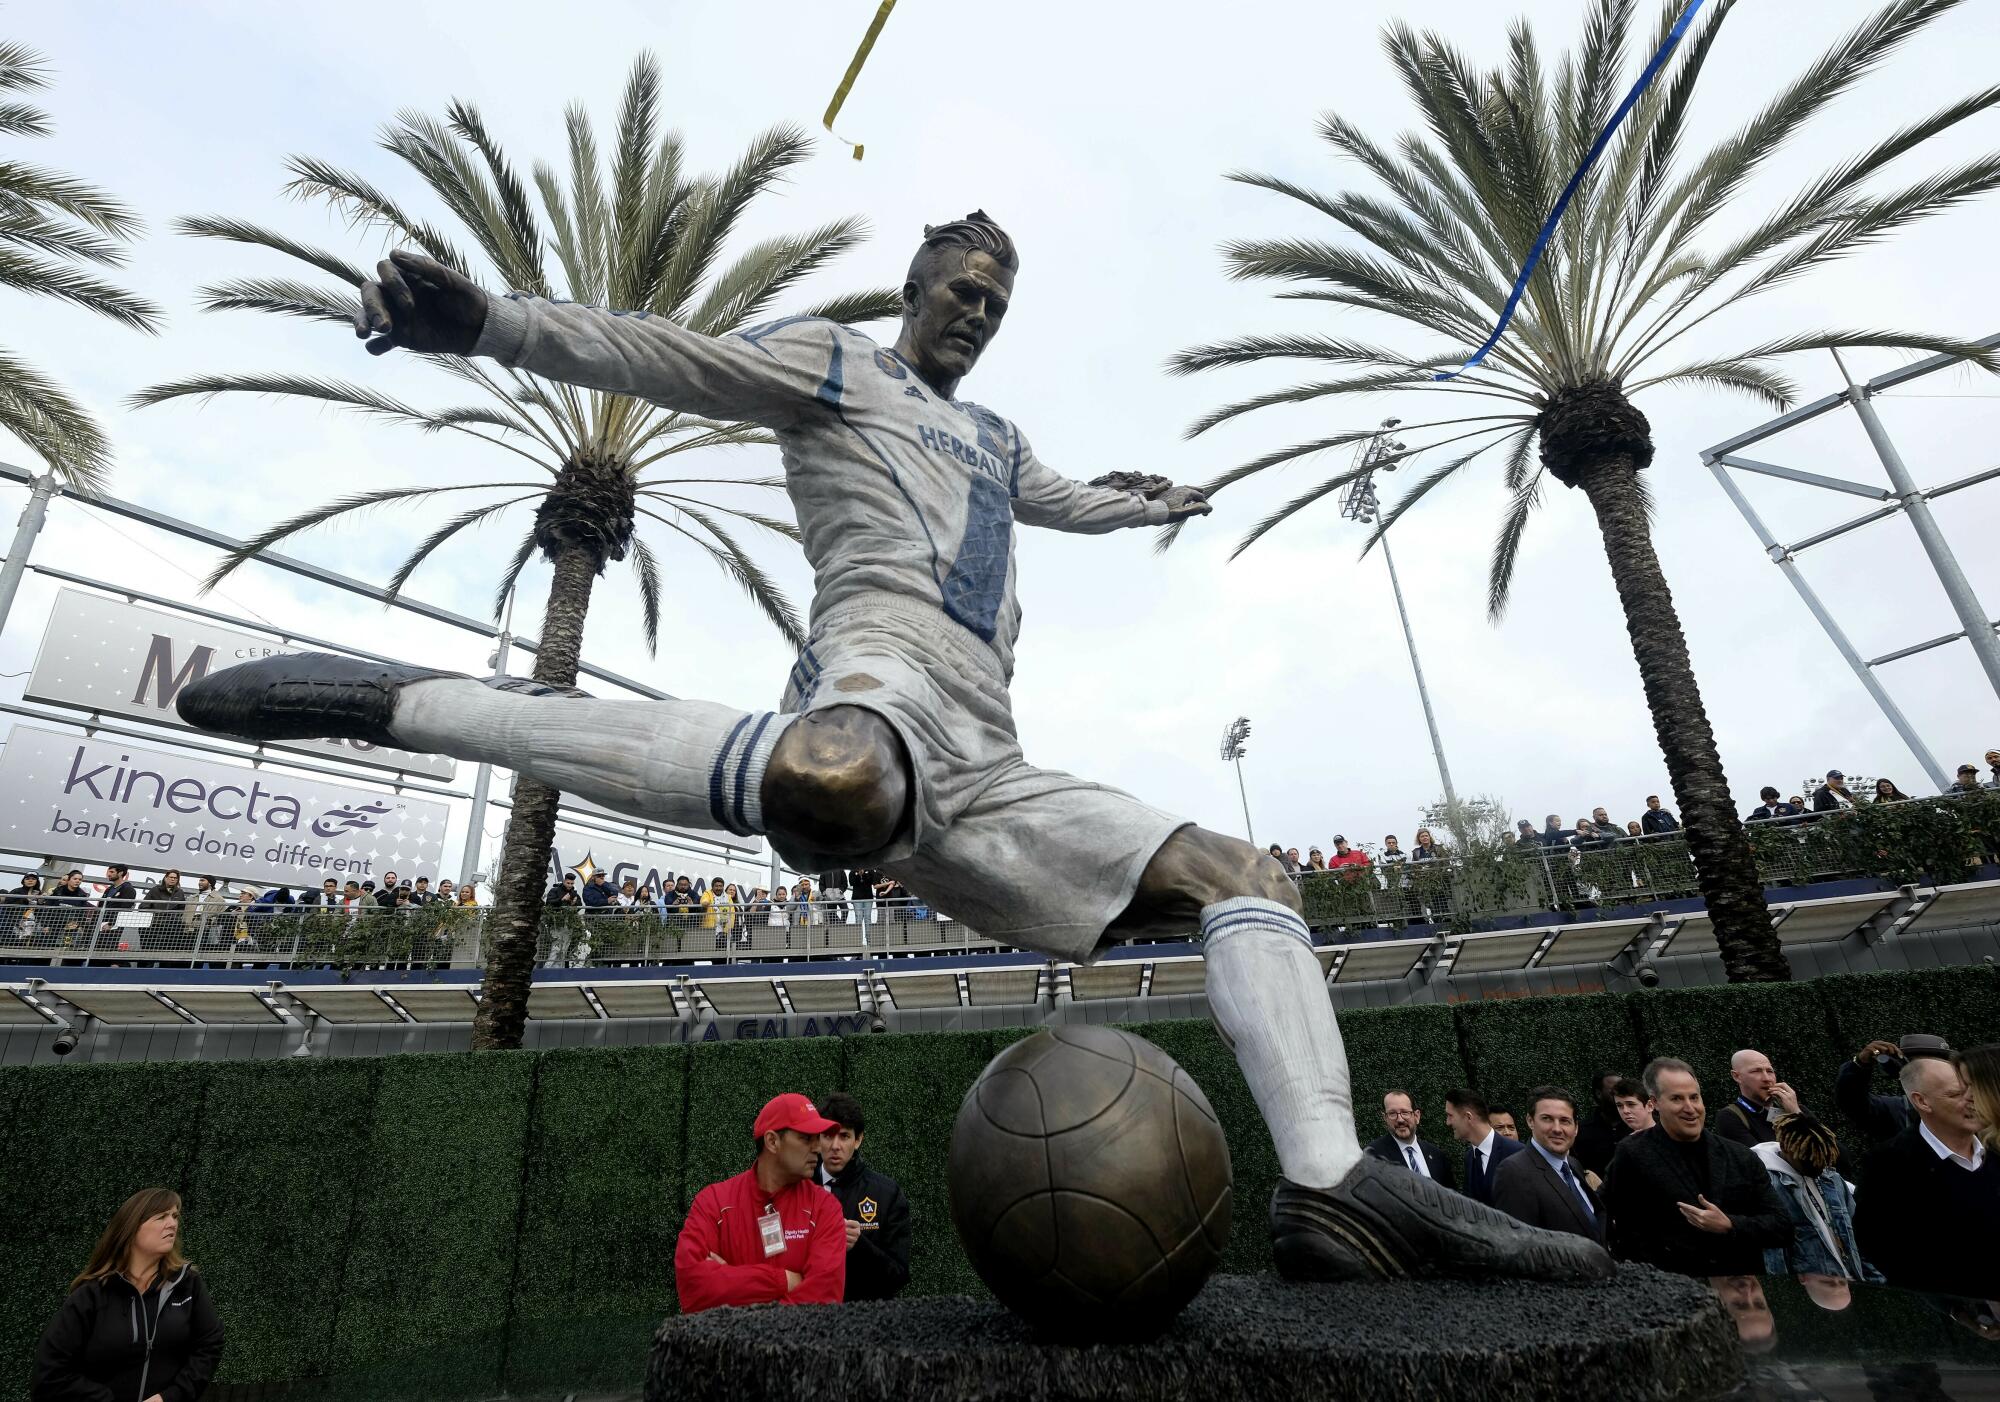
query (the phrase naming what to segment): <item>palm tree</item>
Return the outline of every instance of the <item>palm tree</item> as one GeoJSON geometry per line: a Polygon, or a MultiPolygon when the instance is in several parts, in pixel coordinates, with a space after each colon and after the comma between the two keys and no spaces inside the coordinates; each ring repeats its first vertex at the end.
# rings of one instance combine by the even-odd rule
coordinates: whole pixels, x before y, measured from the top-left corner
{"type": "MultiPolygon", "coordinates": [[[[379,420],[471,436],[510,456],[517,480],[421,485],[350,494],[260,531],[214,570],[211,586],[271,545],[359,510],[478,493],[414,547],[387,584],[392,597],[447,540],[519,507],[533,517],[500,574],[494,602],[496,619],[525,564],[538,552],[554,567],[533,678],[559,688],[574,684],[592,589],[608,563],[630,559],[641,592],[648,646],[657,646],[661,574],[655,551],[637,530],[643,517],[669,539],[699,551],[736,582],[789,641],[803,643],[799,615],[732,532],[740,522],[798,541],[790,521],[711,499],[715,487],[783,488],[783,477],[719,477],[703,449],[774,442],[768,433],[449,356],[429,360],[476,395],[476,403],[428,409],[358,383],[269,372],[195,375],[135,395],[136,405],[228,394],[277,396],[339,406],[379,420]]],[[[640,56],[625,87],[607,164],[583,109],[567,110],[567,180],[545,163],[532,168],[540,211],[475,109],[455,101],[443,121],[406,110],[382,134],[381,145],[411,167],[457,220],[498,278],[516,290],[662,315],[707,334],[723,334],[756,319],[795,284],[865,238],[865,223],[851,218],[757,244],[723,267],[723,247],[746,208],[811,151],[803,133],[785,126],[763,134],[721,175],[687,173],[680,136],[659,130],[660,74],[651,56],[640,56]]],[[[485,991],[473,1034],[476,1049],[520,1045],[558,794],[526,780],[517,789],[489,920],[485,991]]],[[[348,285],[344,290],[282,277],[238,279],[201,289],[205,310],[247,309],[334,323],[350,336],[364,270],[344,258],[237,219],[206,217],[178,221],[182,233],[276,250],[348,285]]],[[[360,176],[311,157],[293,157],[287,190],[475,277],[478,273],[445,233],[360,176]]],[[[806,313],[856,323],[898,311],[894,292],[873,290],[833,297],[806,313]]]]}
{"type": "MultiPolygon", "coordinates": [[[[0,159],[0,287],[68,301],[141,331],[156,332],[162,313],[155,305],[80,270],[80,265],[119,266],[126,261],[126,246],[143,230],[140,220],[122,203],[69,175],[9,159],[0,159]]],[[[0,347],[0,426],[41,458],[60,482],[86,492],[102,489],[110,469],[110,447],[94,418],[59,385],[10,351],[0,347]]],[[[19,44],[0,41],[0,95],[40,90],[48,85],[48,70],[42,54],[19,44]]],[[[0,100],[0,135],[35,138],[51,135],[54,125],[41,109],[20,100],[0,100]]]]}
{"type": "MultiPolygon", "coordinates": [[[[1480,400],[1464,414],[1414,415],[1397,432],[1427,439],[1400,456],[1455,443],[1454,455],[1422,476],[1380,520],[1370,545],[1438,484],[1498,449],[1511,502],[1493,548],[1487,606],[1496,619],[1504,609],[1523,532],[1549,478],[1586,494],[1597,520],[1700,881],[1732,981],[1789,978],[1715,745],[1676,612],[1649,535],[1650,495],[1639,474],[1654,458],[1650,426],[1633,397],[1667,384],[1724,388],[1783,409],[1797,393],[1776,358],[1813,348],[1890,347],[1956,354],[1994,370],[1994,354],[1955,338],[1892,330],[1820,329],[1773,337],[1724,354],[1667,354],[1711,318],[2000,184],[2000,156],[1988,155],[1889,190],[1866,188],[1886,165],[2000,99],[1998,86],[1953,101],[1842,159],[1789,198],[1745,209],[1735,199],[1758,169],[1810,120],[1958,0],[1895,0],[1826,50],[1740,128],[1697,157],[1683,151],[1696,86],[1732,3],[1714,2],[1678,46],[1582,184],[1534,274],[1509,333],[1478,368],[1440,382],[1436,372],[1459,368],[1491,328],[1546,216],[1630,84],[1634,0],[1591,0],[1579,46],[1549,73],[1528,25],[1514,24],[1504,65],[1481,73],[1444,38],[1391,23],[1383,45],[1428,129],[1385,144],[1337,113],[1323,116],[1319,134],[1387,192],[1323,194],[1276,175],[1236,172],[1230,178],[1306,203],[1360,243],[1258,238],[1224,246],[1231,276],[1300,285],[1277,295],[1374,313],[1439,337],[1413,353],[1332,335],[1260,335],[1186,349],[1169,363],[1178,374],[1276,359],[1338,365],[1340,375],[1230,403],[1194,422],[1189,437],[1266,406],[1391,391],[1480,400]],[[1749,227],[1726,233],[1717,227],[1726,210],[1749,227]]],[[[1374,428],[1358,427],[1275,450],[1215,477],[1211,491],[1318,452],[1369,439],[1374,428]]],[[[1255,525],[1236,552],[1366,470],[1358,464],[1295,496],[1255,525]]],[[[1640,62],[1663,45],[1684,0],[1666,0],[1640,62]]]]}

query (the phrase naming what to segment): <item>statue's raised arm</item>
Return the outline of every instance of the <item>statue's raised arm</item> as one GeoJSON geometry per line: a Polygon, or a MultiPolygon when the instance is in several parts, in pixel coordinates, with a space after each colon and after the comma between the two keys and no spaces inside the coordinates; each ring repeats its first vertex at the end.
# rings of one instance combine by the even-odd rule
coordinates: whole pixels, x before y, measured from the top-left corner
{"type": "Polygon", "coordinates": [[[790,354],[789,321],[741,334],[710,337],[644,311],[614,311],[517,293],[493,297],[460,273],[421,255],[399,250],[378,265],[376,278],[363,284],[356,329],[373,355],[399,348],[424,353],[488,357],[551,380],[647,400],[672,410],[780,428],[813,402],[825,368],[790,354]]]}

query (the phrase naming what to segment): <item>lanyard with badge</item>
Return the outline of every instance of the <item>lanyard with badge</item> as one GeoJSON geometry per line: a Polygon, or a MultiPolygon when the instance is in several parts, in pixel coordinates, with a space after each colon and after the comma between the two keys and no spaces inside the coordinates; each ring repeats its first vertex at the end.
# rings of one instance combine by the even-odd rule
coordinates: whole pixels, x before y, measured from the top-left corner
{"type": "Polygon", "coordinates": [[[757,1219],[764,1255],[767,1259],[784,1254],[786,1248],[785,1235],[780,1216],[774,1203],[767,1203],[766,1209],[757,1219]]]}

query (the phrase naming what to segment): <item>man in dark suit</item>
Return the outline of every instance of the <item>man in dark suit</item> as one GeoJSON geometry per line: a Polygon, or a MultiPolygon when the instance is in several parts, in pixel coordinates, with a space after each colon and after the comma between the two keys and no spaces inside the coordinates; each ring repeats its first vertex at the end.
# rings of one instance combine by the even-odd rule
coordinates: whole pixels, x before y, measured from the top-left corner
{"type": "Polygon", "coordinates": [[[1493,1206],[1492,1187],[1493,1175],[1506,1159],[1523,1151],[1525,1146],[1518,1141],[1499,1136],[1489,1124],[1487,1103],[1478,1092],[1468,1089],[1453,1089],[1446,1094],[1446,1120],[1455,1140],[1465,1145],[1461,1173],[1465,1193],[1480,1202],[1493,1206]]]}
{"type": "Polygon", "coordinates": [[[1529,1093],[1531,1146],[1499,1166],[1493,1188],[1493,1205],[1528,1225],[1579,1235],[1602,1244],[1606,1237],[1606,1215],[1603,1205],[1586,1180],[1595,1177],[1572,1163],[1571,1152],[1577,1133],[1577,1109],[1569,1093],[1553,1086],[1542,1086],[1529,1093]]]}
{"type": "Polygon", "coordinates": [[[1708,1131],[1700,1086],[1692,1068],[1682,1061],[1660,1057],[1647,1066],[1642,1080],[1653,1101],[1658,1121],[1656,1128],[1630,1135],[1618,1145],[1604,1182],[1601,1198],[1612,1220],[1610,1242],[1615,1255],[1695,1277],[1761,1275],[1765,1249],[1790,1243],[1795,1230],[1761,1160],[1752,1151],[1708,1131]]]}
{"type": "Polygon", "coordinates": [[[1867,1155],[1856,1194],[1855,1229],[1862,1255],[1881,1270],[1891,1284],[1931,1292],[1987,1298],[2000,1294],[2000,1156],[1988,1152],[1978,1136],[1979,1118],[1961,1069],[1953,1062],[1929,1057],[1908,1060],[1899,1077],[1917,1121],[1867,1155]]]}
{"type": "Polygon", "coordinates": [[[1447,1187],[1456,1187],[1449,1158],[1444,1152],[1416,1138],[1421,1115],[1408,1091],[1394,1089],[1383,1096],[1383,1118],[1388,1132],[1366,1145],[1366,1152],[1379,1159],[1404,1166],[1447,1187]]]}

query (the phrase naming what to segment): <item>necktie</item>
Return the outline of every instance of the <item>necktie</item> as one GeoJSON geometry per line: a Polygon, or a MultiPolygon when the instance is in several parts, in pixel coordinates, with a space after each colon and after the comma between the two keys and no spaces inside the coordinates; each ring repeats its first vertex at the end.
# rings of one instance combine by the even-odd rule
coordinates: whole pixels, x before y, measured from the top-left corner
{"type": "Polygon", "coordinates": [[[1587,1220],[1594,1221],[1594,1211],[1580,1183],[1566,1159],[1561,1168],[1561,1175],[1583,1206],[1587,1220]]]}
{"type": "Polygon", "coordinates": [[[1422,1173],[1422,1169],[1418,1163],[1414,1146],[1406,1145],[1404,1149],[1409,1166],[1413,1172],[1422,1173]]]}

